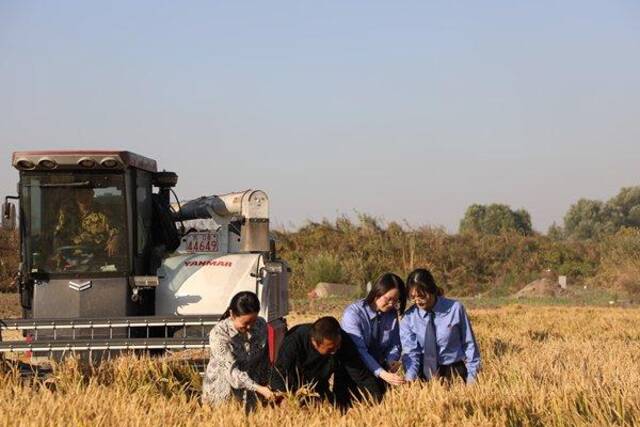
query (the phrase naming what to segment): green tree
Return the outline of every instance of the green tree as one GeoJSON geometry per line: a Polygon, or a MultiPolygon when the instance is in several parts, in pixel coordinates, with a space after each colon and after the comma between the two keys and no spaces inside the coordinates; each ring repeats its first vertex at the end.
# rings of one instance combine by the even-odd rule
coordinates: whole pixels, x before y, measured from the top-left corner
{"type": "Polygon", "coordinates": [[[608,201],[605,207],[608,215],[607,219],[610,230],[606,230],[611,233],[615,233],[622,227],[640,227],[640,185],[633,187],[625,187],[621,189],[619,193],[608,201]]]}
{"type": "Polygon", "coordinates": [[[556,224],[556,222],[552,222],[554,223],[548,228],[547,235],[551,240],[558,241],[563,239],[564,237],[564,231],[562,227],[556,224]]]}
{"type": "Polygon", "coordinates": [[[564,226],[566,237],[573,239],[592,239],[601,237],[604,232],[604,224],[606,221],[606,213],[604,203],[597,200],[581,199],[570,207],[564,218],[564,226]]]}
{"type": "Polygon", "coordinates": [[[512,210],[509,206],[502,204],[493,204],[487,205],[473,204],[467,210],[460,224],[460,233],[473,232],[477,232],[482,234],[497,235],[509,232],[516,232],[523,235],[532,235],[533,231],[530,214],[524,209],[512,210]]]}
{"type": "Polygon", "coordinates": [[[605,203],[595,200],[581,199],[571,206],[564,219],[565,236],[574,239],[599,239],[617,233],[622,227],[640,227],[640,186],[622,188],[618,194],[605,203]]]}

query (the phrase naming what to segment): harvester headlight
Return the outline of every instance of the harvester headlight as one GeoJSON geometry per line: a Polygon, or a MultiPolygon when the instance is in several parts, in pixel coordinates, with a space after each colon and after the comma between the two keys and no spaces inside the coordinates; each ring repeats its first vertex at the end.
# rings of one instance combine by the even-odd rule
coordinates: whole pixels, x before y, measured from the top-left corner
{"type": "Polygon", "coordinates": [[[54,169],[57,167],[57,163],[53,160],[48,158],[42,158],[38,163],[39,166],[45,169],[54,169]]]}
{"type": "Polygon", "coordinates": [[[81,158],[78,162],[78,165],[85,168],[91,168],[95,167],[96,163],[96,162],[94,159],[86,157],[83,157],[85,158],[81,158]]]}
{"type": "Polygon", "coordinates": [[[29,170],[34,168],[35,167],[35,163],[34,165],[33,161],[26,159],[21,159],[16,162],[17,166],[21,169],[25,169],[29,170]]]}
{"type": "Polygon", "coordinates": [[[118,166],[118,161],[115,159],[111,157],[106,157],[108,158],[104,158],[101,162],[101,165],[106,168],[114,168],[118,166]]]}

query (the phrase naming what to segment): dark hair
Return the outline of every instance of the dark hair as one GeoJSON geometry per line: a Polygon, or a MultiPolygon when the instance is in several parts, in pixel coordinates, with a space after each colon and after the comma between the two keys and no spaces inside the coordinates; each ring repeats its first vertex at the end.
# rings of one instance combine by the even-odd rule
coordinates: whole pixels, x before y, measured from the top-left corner
{"type": "Polygon", "coordinates": [[[241,291],[233,296],[228,307],[221,317],[221,321],[227,318],[232,314],[235,316],[241,316],[249,314],[258,313],[260,310],[260,303],[258,298],[255,293],[248,291],[241,291]]]}
{"type": "Polygon", "coordinates": [[[407,294],[404,282],[400,277],[395,274],[389,272],[381,275],[378,278],[365,299],[366,302],[371,305],[374,304],[375,300],[393,289],[398,289],[399,293],[399,310],[400,314],[404,313],[405,307],[406,309],[407,294]]]}
{"type": "Polygon", "coordinates": [[[335,342],[341,338],[341,327],[339,322],[333,317],[329,316],[325,316],[318,319],[313,323],[310,332],[310,336],[316,343],[320,343],[327,339],[335,342]]]}
{"type": "Polygon", "coordinates": [[[408,292],[409,291],[414,288],[421,293],[442,296],[444,295],[442,288],[438,287],[430,271],[423,268],[419,268],[412,271],[409,275],[406,283],[408,292]]]}

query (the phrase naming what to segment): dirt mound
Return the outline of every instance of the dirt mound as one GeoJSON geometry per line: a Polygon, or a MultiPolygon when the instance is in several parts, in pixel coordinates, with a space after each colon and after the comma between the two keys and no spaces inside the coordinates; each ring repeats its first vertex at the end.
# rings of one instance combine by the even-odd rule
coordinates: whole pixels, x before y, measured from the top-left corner
{"type": "Polygon", "coordinates": [[[333,283],[319,282],[313,290],[308,293],[308,297],[313,299],[314,298],[341,297],[355,297],[358,292],[358,287],[351,285],[333,283]]]}
{"type": "Polygon", "coordinates": [[[547,278],[543,278],[534,281],[528,284],[513,295],[517,298],[542,297],[555,297],[561,294],[562,290],[559,285],[555,282],[547,278]]]}

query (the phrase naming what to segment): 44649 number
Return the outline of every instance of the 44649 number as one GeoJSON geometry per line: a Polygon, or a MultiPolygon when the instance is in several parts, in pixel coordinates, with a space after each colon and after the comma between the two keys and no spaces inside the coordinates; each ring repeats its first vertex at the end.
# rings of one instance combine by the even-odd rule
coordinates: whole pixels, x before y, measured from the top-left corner
{"type": "Polygon", "coordinates": [[[218,243],[217,234],[208,232],[193,232],[185,236],[184,247],[185,252],[218,252],[218,243]]]}

